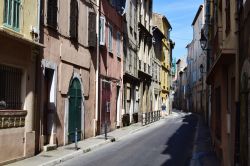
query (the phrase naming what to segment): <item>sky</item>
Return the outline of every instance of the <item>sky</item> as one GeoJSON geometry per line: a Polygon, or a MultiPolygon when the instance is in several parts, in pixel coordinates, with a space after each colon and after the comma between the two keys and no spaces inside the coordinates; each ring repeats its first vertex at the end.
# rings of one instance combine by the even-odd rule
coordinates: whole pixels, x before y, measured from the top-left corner
{"type": "Polygon", "coordinates": [[[192,41],[193,31],[191,24],[199,7],[204,1],[205,0],[153,0],[153,12],[154,12],[165,15],[169,21],[172,27],[172,31],[170,33],[170,37],[175,43],[175,47],[173,51],[173,57],[177,59],[180,58],[184,57],[187,53],[187,49],[186,48],[187,44],[191,42],[192,41]]]}

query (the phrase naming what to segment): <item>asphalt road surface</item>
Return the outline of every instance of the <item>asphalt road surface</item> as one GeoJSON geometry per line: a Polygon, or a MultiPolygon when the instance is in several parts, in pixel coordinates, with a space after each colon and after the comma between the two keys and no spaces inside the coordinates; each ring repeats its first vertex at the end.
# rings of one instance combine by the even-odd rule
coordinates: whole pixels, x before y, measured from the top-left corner
{"type": "Polygon", "coordinates": [[[162,122],[155,125],[150,126],[144,129],[130,135],[122,140],[107,144],[88,153],[80,155],[72,159],[60,164],[60,166],[185,166],[189,165],[190,160],[192,155],[193,145],[197,122],[198,120],[197,116],[190,113],[185,113],[177,112],[170,118],[166,119],[162,122]]]}

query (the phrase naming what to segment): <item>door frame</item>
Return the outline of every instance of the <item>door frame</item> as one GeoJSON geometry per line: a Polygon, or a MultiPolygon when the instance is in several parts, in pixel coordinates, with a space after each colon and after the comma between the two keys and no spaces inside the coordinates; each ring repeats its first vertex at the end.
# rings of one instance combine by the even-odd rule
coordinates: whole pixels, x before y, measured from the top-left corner
{"type": "MultiPolygon", "coordinates": [[[[74,72],[72,77],[71,77],[68,89],[68,91],[70,87],[73,80],[77,78],[80,83],[81,87],[82,102],[81,103],[81,140],[85,138],[85,113],[84,104],[85,100],[84,95],[84,88],[83,83],[81,77],[79,73],[74,72]]],[[[68,143],[68,132],[69,116],[69,97],[68,94],[66,99],[65,97],[65,106],[64,111],[65,109],[64,124],[64,145],[67,145],[68,143]]]]}
{"type": "MultiPolygon", "coordinates": [[[[54,71],[54,75],[52,81],[52,85],[53,83],[55,87],[54,88],[54,101],[55,113],[54,111],[55,115],[57,111],[57,92],[58,80],[57,76],[58,76],[57,64],[50,60],[46,59],[43,59],[41,60],[42,68],[43,77],[45,77],[45,71],[46,69],[50,69],[54,71]]],[[[54,141],[56,136],[55,137],[56,131],[56,124],[55,120],[53,120],[52,125],[51,137],[50,139],[54,145],[56,142],[54,141]]],[[[44,114],[44,106],[42,103],[40,107],[41,108],[40,115],[43,115],[40,117],[43,122],[41,123],[44,123],[43,119],[45,115],[44,114]]],[[[44,90],[44,81],[42,84],[42,90],[43,88],[44,90]]],[[[43,90],[41,91],[42,96],[44,96],[44,94],[43,90]]],[[[41,128],[40,135],[42,136],[43,134],[41,128]]],[[[44,140],[41,141],[43,141],[41,146],[44,146],[44,140]]],[[[42,130],[46,130],[48,129],[44,129],[42,130]]],[[[49,144],[51,143],[49,140],[49,144]]],[[[43,98],[42,101],[44,102],[43,98]]]]}

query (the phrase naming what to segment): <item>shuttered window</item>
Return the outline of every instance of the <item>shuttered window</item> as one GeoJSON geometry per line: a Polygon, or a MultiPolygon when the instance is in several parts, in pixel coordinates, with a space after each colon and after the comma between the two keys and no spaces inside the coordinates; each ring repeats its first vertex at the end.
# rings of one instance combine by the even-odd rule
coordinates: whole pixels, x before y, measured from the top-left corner
{"type": "Polygon", "coordinates": [[[226,0],[226,9],[225,7],[226,15],[226,31],[225,29],[226,33],[227,34],[230,32],[231,28],[231,24],[230,9],[230,0],[226,0]]]}
{"type": "Polygon", "coordinates": [[[97,43],[96,44],[97,39],[96,28],[96,16],[95,12],[89,12],[88,25],[88,43],[90,47],[95,47],[97,43]]]}
{"type": "Polygon", "coordinates": [[[100,17],[100,45],[105,45],[105,18],[104,17],[100,17]]]}
{"type": "Polygon", "coordinates": [[[57,0],[47,0],[47,25],[53,28],[57,29],[57,18],[58,4],[57,0]]]}
{"type": "Polygon", "coordinates": [[[109,25],[109,29],[108,38],[108,51],[112,53],[113,49],[113,29],[112,25],[109,25]]]}
{"type": "Polygon", "coordinates": [[[20,18],[20,2],[21,4],[20,0],[4,0],[4,25],[16,31],[19,31],[20,24],[19,26],[20,18]]]}
{"type": "Polygon", "coordinates": [[[3,65],[0,65],[0,109],[21,109],[22,104],[21,101],[21,86],[22,70],[17,68],[7,66],[3,65]]]}
{"type": "Polygon", "coordinates": [[[121,55],[121,33],[119,32],[117,32],[117,56],[120,57],[121,55]]]}
{"type": "Polygon", "coordinates": [[[77,40],[78,38],[78,5],[77,0],[71,0],[70,7],[70,36],[73,40],[77,40]]]}

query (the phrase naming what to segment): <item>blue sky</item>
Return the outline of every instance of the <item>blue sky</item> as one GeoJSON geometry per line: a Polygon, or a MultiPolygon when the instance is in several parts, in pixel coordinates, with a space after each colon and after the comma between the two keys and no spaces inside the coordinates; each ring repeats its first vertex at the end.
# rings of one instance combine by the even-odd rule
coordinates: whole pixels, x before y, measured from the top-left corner
{"type": "Polygon", "coordinates": [[[173,57],[176,57],[176,59],[182,57],[187,54],[186,45],[191,42],[193,32],[191,24],[199,7],[204,1],[205,0],[153,0],[153,11],[157,13],[165,15],[168,19],[173,29],[172,30],[170,35],[171,39],[175,42],[175,47],[173,51],[173,57]]]}

